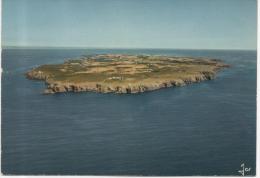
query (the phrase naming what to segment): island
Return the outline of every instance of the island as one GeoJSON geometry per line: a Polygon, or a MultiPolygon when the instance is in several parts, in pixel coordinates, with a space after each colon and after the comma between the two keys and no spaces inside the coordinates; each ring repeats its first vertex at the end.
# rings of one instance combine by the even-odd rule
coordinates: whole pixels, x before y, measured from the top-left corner
{"type": "Polygon", "coordinates": [[[64,92],[76,92],[91,91],[105,93],[137,93],[155,90],[166,87],[183,86],[187,84],[194,83],[214,79],[218,71],[229,66],[218,59],[183,57],[152,55],[136,55],[114,54],[87,55],[77,59],[68,59],[62,64],[46,64],[32,69],[25,74],[28,79],[44,80],[47,86],[44,93],[49,94],[64,92]]]}

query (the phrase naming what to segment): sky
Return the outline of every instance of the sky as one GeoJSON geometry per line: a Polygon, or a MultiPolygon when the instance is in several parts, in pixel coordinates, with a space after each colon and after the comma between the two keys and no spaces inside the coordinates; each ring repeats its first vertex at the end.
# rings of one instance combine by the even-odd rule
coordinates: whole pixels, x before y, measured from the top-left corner
{"type": "Polygon", "coordinates": [[[164,48],[187,49],[256,49],[257,39],[257,9],[256,0],[3,0],[2,5],[2,46],[9,46],[73,47],[122,48],[164,48]]]}

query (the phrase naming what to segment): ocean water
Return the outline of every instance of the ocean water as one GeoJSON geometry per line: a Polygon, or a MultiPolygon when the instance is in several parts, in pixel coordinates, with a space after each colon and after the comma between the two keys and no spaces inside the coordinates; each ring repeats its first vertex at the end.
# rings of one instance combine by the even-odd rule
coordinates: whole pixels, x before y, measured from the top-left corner
{"type": "Polygon", "coordinates": [[[2,142],[2,173],[7,174],[33,175],[37,174],[68,175],[136,175],[180,176],[197,175],[240,175],[239,171],[242,163],[251,168],[245,175],[255,175],[256,157],[256,51],[200,50],[194,50],[114,49],[3,49],[2,54],[2,142]],[[221,59],[233,67],[220,72],[215,80],[200,83],[177,88],[170,88],[138,94],[130,94],[120,95],[116,94],[84,93],[66,93],[51,95],[45,95],[41,94],[45,86],[44,82],[27,80],[23,73],[38,65],[49,63],[62,63],[65,59],[100,53],[149,54],[164,55],[187,56],[209,57],[221,59]]]}

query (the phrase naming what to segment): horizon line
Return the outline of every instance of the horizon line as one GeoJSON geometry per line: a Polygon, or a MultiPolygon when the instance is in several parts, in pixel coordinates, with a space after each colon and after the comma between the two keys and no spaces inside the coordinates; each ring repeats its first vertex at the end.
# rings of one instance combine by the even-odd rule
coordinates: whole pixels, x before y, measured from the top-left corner
{"type": "Polygon", "coordinates": [[[149,49],[147,50],[152,49],[171,50],[236,50],[253,51],[257,51],[257,48],[253,49],[242,49],[234,48],[236,49],[220,48],[168,48],[150,47],[152,48],[146,47],[96,47],[78,46],[18,46],[6,45],[8,46],[3,45],[2,44],[1,49],[23,49],[21,48],[30,49],[149,49]]]}

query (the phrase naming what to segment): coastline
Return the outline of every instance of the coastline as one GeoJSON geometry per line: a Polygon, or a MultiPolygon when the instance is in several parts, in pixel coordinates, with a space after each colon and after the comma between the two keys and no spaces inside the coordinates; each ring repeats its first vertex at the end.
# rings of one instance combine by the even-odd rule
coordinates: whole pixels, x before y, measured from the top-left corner
{"type": "Polygon", "coordinates": [[[145,55],[145,56],[109,54],[102,54],[104,55],[88,56],[76,61],[75,59],[67,61],[63,64],[55,65],[43,65],[30,71],[25,74],[28,79],[42,80],[46,82],[47,87],[44,91],[44,94],[50,94],[66,92],[86,92],[111,93],[125,94],[126,93],[139,93],[156,90],[163,88],[184,86],[188,84],[214,79],[218,71],[229,66],[229,65],[223,63],[219,60],[211,59],[189,58],[168,56],[155,56],[145,55]]]}

